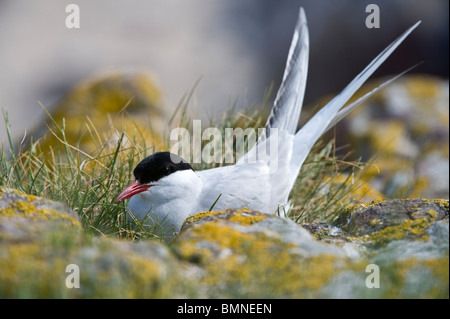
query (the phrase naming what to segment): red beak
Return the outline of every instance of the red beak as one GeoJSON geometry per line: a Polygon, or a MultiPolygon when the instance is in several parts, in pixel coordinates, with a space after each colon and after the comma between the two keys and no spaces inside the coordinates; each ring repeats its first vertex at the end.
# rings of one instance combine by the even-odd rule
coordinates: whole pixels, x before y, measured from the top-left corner
{"type": "Polygon", "coordinates": [[[141,184],[136,180],[123,190],[120,194],[115,201],[116,203],[124,200],[144,191],[145,191],[153,185],[149,185],[141,184]]]}

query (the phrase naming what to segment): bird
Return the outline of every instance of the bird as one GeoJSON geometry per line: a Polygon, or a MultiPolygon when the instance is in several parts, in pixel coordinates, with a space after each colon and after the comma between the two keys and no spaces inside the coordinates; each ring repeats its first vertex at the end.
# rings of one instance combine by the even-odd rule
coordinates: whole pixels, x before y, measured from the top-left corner
{"type": "Polygon", "coordinates": [[[143,159],[135,168],[133,172],[135,180],[118,195],[116,203],[128,199],[127,218],[130,222],[143,221],[144,225],[150,227],[166,241],[176,237],[186,219],[199,212],[246,208],[269,214],[288,211],[290,206],[289,196],[305,159],[314,145],[321,136],[354,109],[374,94],[410,70],[409,69],[384,82],[352,103],[344,107],[347,102],[362,85],[421,22],[419,21],[404,32],[386,48],[336,96],[297,131],[297,127],[302,108],[307,78],[309,54],[309,39],[308,26],[304,9],[300,8],[281,84],[274,101],[272,109],[263,130],[254,146],[234,164],[197,171],[184,159],[177,155],[169,152],[157,152],[143,159]],[[274,155],[267,156],[266,150],[275,147],[274,155]]]}

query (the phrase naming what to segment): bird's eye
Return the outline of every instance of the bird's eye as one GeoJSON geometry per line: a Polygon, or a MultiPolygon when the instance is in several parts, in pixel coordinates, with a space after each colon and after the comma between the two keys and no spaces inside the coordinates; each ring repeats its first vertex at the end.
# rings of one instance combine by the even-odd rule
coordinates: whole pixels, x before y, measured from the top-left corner
{"type": "Polygon", "coordinates": [[[164,168],[164,172],[165,174],[169,174],[171,172],[171,168],[168,166],[164,168]]]}

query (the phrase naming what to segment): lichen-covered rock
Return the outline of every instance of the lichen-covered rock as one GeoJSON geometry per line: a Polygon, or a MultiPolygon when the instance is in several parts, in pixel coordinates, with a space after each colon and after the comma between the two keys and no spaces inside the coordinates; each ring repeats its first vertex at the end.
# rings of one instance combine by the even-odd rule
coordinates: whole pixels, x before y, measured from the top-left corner
{"type": "Polygon", "coordinates": [[[68,229],[76,231],[80,229],[81,225],[77,214],[67,208],[64,204],[47,200],[33,195],[26,194],[17,190],[0,187],[0,241],[28,242],[39,237],[46,233],[50,233],[56,229],[62,230],[68,229]]]}
{"type": "Polygon", "coordinates": [[[322,222],[318,223],[313,222],[313,223],[304,224],[302,227],[308,230],[313,236],[317,240],[329,244],[335,245],[344,249],[349,257],[355,258],[359,258],[367,254],[367,249],[362,242],[358,240],[338,227],[329,223],[322,222]]]}
{"type": "Polygon", "coordinates": [[[243,242],[257,241],[261,243],[265,241],[269,246],[277,244],[282,246],[292,253],[304,257],[309,257],[323,254],[327,254],[339,257],[345,257],[345,252],[337,247],[332,246],[321,243],[313,239],[311,235],[297,224],[289,219],[281,218],[277,216],[265,214],[247,209],[240,209],[215,212],[199,213],[187,219],[177,240],[177,250],[179,254],[189,259],[192,248],[209,246],[211,249],[200,259],[219,258],[228,255],[228,252],[238,253],[241,252],[243,242]]]}
{"type": "MultiPolygon", "coordinates": [[[[406,298],[410,297],[448,298],[448,205],[446,201],[409,200],[401,206],[407,206],[410,217],[420,222],[420,229],[411,224],[411,232],[417,237],[405,235],[393,235],[389,240],[381,239],[382,230],[401,223],[409,217],[398,217],[409,214],[399,208],[396,200],[391,208],[389,201],[380,206],[379,211],[368,221],[370,228],[366,231],[361,222],[365,234],[347,232],[334,225],[323,223],[312,223],[302,227],[286,219],[248,210],[233,210],[197,214],[187,220],[178,239],[173,244],[174,252],[183,260],[198,266],[191,274],[202,288],[203,296],[214,297],[244,297],[355,298],[406,298]],[[371,267],[378,269],[379,287],[371,288],[371,267]],[[376,223],[382,219],[387,227],[382,228],[376,223]],[[313,233],[314,237],[305,235],[305,228],[313,233]]],[[[364,212],[355,213],[349,217],[346,211],[348,220],[364,212]]]]}
{"type": "Polygon", "coordinates": [[[365,278],[363,274],[350,269],[341,273],[333,279],[332,283],[323,290],[324,296],[334,298],[343,296],[353,298],[367,297],[378,298],[448,298],[449,292],[448,280],[449,276],[449,206],[447,200],[406,199],[402,200],[396,199],[349,206],[333,225],[325,223],[304,225],[316,238],[328,242],[332,242],[339,246],[352,245],[366,263],[376,265],[380,270],[380,289],[367,289],[357,283],[365,278]]]}
{"type": "Polygon", "coordinates": [[[123,131],[127,132],[121,142],[123,146],[130,146],[136,143],[157,149],[162,147],[163,119],[166,115],[162,106],[162,98],[153,78],[149,72],[125,72],[115,71],[94,76],[82,82],[73,88],[56,106],[51,114],[52,118],[47,121],[49,126],[53,128],[53,135],[43,126],[36,135],[45,134],[40,146],[47,153],[50,147],[62,146],[66,142],[88,153],[104,148],[115,149],[123,131]],[[60,130],[64,129],[64,135],[60,130]]]}
{"type": "Polygon", "coordinates": [[[327,245],[314,240],[309,233],[291,220],[244,209],[197,214],[187,220],[178,238],[173,244],[174,252],[182,259],[199,266],[195,276],[203,289],[204,297],[268,297],[272,298],[295,297],[318,297],[322,288],[338,273],[347,267],[350,261],[344,250],[336,246],[327,245]]]}
{"type": "Polygon", "coordinates": [[[346,211],[336,220],[336,225],[351,235],[356,236],[368,236],[367,239],[379,245],[382,245],[390,241],[406,238],[412,238],[417,239],[427,235],[425,235],[426,230],[436,221],[448,219],[449,207],[448,201],[440,200],[406,199],[395,199],[375,202],[371,204],[359,204],[348,207],[346,211]]]}
{"type": "MultiPolygon", "coordinates": [[[[425,75],[406,75],[379,92],[364,105],[344,119],[338,137],[351,144],[355,151],[366,161],[373,158],[372,164],[367,166],[363,179],[387,198],[420,197],[449,199],[449,84],[447,80],[425,75]]],[[[368,90],[380,83],[380,81],[373,81],[363,88],[368,90]]],[[[370,200],[380,199],[380,197],[374,197],[370,200]]]]}
{"type": "Polygon", "coordinates": [[[172,283],[179,283],[182,279],[176,280],[177,273],[174,269],[176,262],[166,246],[156,241],[134,243],[93,236],[83,232],[77,215],[62,204],[10,189],[0,187],[0,298],[110,298],[114,297],[131,298],[152,298],[173,296],[177,293],[172,283]],[[65,284],[70,273],[66,268],[70,265],[76,265],[79,270],[79,288],[70,288],[65,284]]]}
{"type": "Polygon", "coordinates": [[[351,205],[339,216],[333,224],[327,223],[314,223],[302,225],[318,240],[342,246],[348,243],[360,248],[361,253],[383,248],[392,243],[400,243],[411,242],[413,246],[422,242],[437,243],[441,252],[448,252],[448,235],[449,212],[449,205],[447,200],[407,199],[378,200],[370,203],[351,205]]]}
{"type": "Polygon", "coordinates": [[[155,240],[127,241],[104,237],[95,237],[83,231],[75,213],[60,204],[15,190],[0,188],[0,298],[9,298],[263,298],[449,298],[449,243],[448,202],[439,200],[394,200],[348,207],[335,224],[313,223],[301,226],[291,220],[246,209],[199,213],[187,219],[178,237],[168,245],[155,240]],[[66,283],[71,274],[69,265],[79,267],[79,288],[71,288],[66,283]]]}

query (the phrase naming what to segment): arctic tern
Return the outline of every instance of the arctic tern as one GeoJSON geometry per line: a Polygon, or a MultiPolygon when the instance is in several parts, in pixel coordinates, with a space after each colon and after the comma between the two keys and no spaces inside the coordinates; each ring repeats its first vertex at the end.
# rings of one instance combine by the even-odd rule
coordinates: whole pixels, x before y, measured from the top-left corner
{"type": "Polygon", "coordinates": [[[214,211],[245,207],[273,215],[281,207],[289,207],[289,196],[303,163],[314,144],[323,134],[359,105],[375,93],[409,70],[402,73],[387,81],[347,106],[343,107],[360,87],[420,23],[420,21],[408,29],[383,51],[335,97],[321,109],[297,132],[297,127],[302,107],[306,83],[309,53],[309,39],[307,22],[303,8],[300,8],[299,15],[292,41],[282,82],[275,99],[273,107],[266,123],[264,132],[253,147],[233,165],[198,171],[194,171],[189,163],[177,155],[167,152],[159,152],[145,158],[134,168],[135,181],[123,190],[116,200],[118,202],[130,198],[127,208],[129,221],[146,219],[144,224],[151,226],[159,225],[159,234],[170,239],[179,232],[185,219],[196,213],[207,211],[213,206],[214,211]],[[271,170],[273,157],[266,158],[260,155],[266,152],[266,147],[273,142],[277,147],[276,170],[271,170]],[[274,128],[277,134],[273,134],[274,128]]]}

